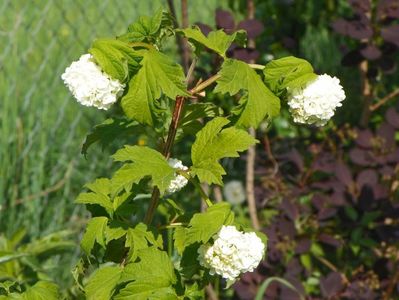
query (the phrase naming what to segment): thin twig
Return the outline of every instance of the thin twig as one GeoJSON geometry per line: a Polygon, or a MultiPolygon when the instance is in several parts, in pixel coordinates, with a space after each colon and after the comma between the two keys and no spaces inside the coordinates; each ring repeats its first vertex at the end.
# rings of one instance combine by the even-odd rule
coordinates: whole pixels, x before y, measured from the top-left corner
{"type": "Polygon", "coordinates": [[[376,110],[387,102],[393,98],[397,96],[399,96],[399,88],[398,88],[386,96],[379,100],[378,101],[378,102],[373,105],[370,106],[370,111],[374,111],[376,110]]]}
{"type": "Polygon", "coordinates": [[[213,191],[214,197],[217,203],[218,202],[222,202],[223,200],[223,196],[220,186],[215,185],[213,188],[213,191]]]}
{"type": "MultiPolygon", "coordinates": [[[[175,105],[172,116],[172,120],[169,128],[168,135],[166,142],[163,149],[163,154],[166,159],[170,158],[172,148],[175,138],[181,114],[185,100],[185,98],[179,95],[176,99],[175,105]]],[[[149,208],[148,208],[145,216],[144,221],[147,225],[151,223],[156,209],[158,205],[160,194],[158,187],[154,187],[151,198],[149,208]]],[[[216,81],[221,75],[216,74],[189,91],[189,93],[193,95],[201,91],[216,81]]],[[[206,201],[208,206],[212,205],[211,201],[206,201]]]]}
{"type": "Polygon", "coordinates": [[[198,59],[194,58],[191,63],[189,68],[187,72],[186,81],[185,79],[186,84],[189,84],[189,81],[193,74],[197,60],[198,59]]]}
{"type": "MultiPolygon", "coordinates": [[[[256,150],[256,146],[254,145],[249,148],[247,153],[246,172],[246,192],[248,207],[252,225],[256,230],[260,230],[260,226],[257,214],[256,202],[254,186],[255,178],[254,172],[255,168],[256,150]]],[[[254,19],[255,10],[254,1],[252,0],[247,0],[247,19],[254,19]]],[[[251,38],[248,43],[248,47],[255,48],[255,41],[251,38]]],[[[254,128],[249,128],[249,133],[254,137],[256,136],[256,132],[254,128]]],[[[252,60],[251,63],[255,63],[252,60]]]]}
{"type": "MultiPolygon", "coordinates": [[[[363,101],[363,106],[360,120],[359,125],[364,128],[368,125],[371,114],[370,105],[371,105],[374,93],[374,88],[368,77],[369,63],[366,59],[365,61],[361,62],[359,66],[361,78],[362,94],[363,101]]],[[[374,15],[375,10],[369,10],[365,14],[369,20],[374,20],[375,14],[374,15]]],[[[363,41],[370,44],[370,41],[365,41],[363,41]]]]}
{"type": "Polygon", "coordinates": [[[211,300],[219,300],[219,299],[211,284],[208,284],[205,288],[206,294],[207,292],[208,298],[206,299],[211,300]]]}
{"type": "MultiPolygon", "coordinates": [[[[182,51],[183,49],[182,55],[183,65],[185,68],[186,72],[189,65],[190,59],[191,54],[190,49],[188,42],[186,38],[182,38],[182,51]]],[[[188,5],[187,0],[181,0],[181,4],[182,22],[182,27],[186,29],[189,25],[188,14],[188,5]]]]}
{"type": "Polygon", "coordinates": [[[269,138],[268,139],[267,133],[264,138],[264,147],[266,152],[268,156],[268,159],[272,162],[273,166],[273,176],[274,176],[278,173],[279,169],[279,167],[278,163],[273,154],[272,151],[269,138]]]}
{"type": "Polygon", "coordinates": [[[251,64],[248,64],[251,68],[261,70],[265,69],[265,66],[264,65],[249,63],[251,64]]]}
{"type": "Polygon", "coordinates": [[[218,74],[216,74],[206,80],[202,82],[197,85],[192,89],[190,91],[191,94],[194,95],[202,91],[207,87],[213,83],[222,76],[218,74]]]}
{"type": "Polygon", "coordinates": [[[208,207],[213,205],[208,195],[208,193],[201,184],[197,180],[190,176],[189,172],[182,170],[177,170],[176,173],[183,176],[189,181],[197,188],[200,193],[201,197],[207,205],[208,207]]]}
{"type": "MultiPolygon", "coordinates": [[[[167,160],[169,159],[171,154],[171,149],[173,145],[175,138],[178,126],[178,124],[184,103],[185,98],[181,96],[177,96],[171,122],[169,127],[168,136],[165,144],[163,150],[163,154],[167,160]]],[[[154,187],[151,198],[149,208],[148,208],[145,216],[144,221],[147,225],[151,223],[154,214],[159,202],[160,192],[158,188],[154,187]]]]}
{"type": "MultiPolygon", "coordinates": [[[[255,146],[251,146],[248,150],[247,154],[246,171],[246,194],[251,222],[254,229],[259,230],[260,226],[259,221],[257,215],[256,201],[254,187],[255,176],[254,175],[255,164],[256,154],[256,150],[255,146]]],[[[250,135],[255,136],[255,129],[251,128],[249,130],[250,135]]]]}
{"type": "MultiPolygon", "coordinates": [[[[315,255],[314,257],[331,270],[335,272],[338,272],[338,270],[336,266],[331,263],[331,262],[326,259],[322,257],[317,256],[315,255]]],[[[349,284],[349,280],[347,279],[346,275],[341,273],[341,277],[344,283],[345,284],[349,284]]]]}
{"type": "MultiPolygon", "coordinates": [[[[190,52],[187,41],[180,35],[176,34],[176,40],[179,52],[181,56],[183,68],[185,72],[187,72],[189,65],[190,56],[190,52]]],[[[176,12],[173,0],[167,0],[169,10],[173,18],[174,25],[175,29],[180,27],[178,23],[176,12]]],[[[182,1],[182,18],[183,28],[188,27],[188,16],[187,1],[183,0],[182,1]]]]}
{"type": "Polygon", "coordinates": [[[395,286],[399,281],[399,266],[397,266],[396,269],[396,271],[394,275],[390,281],[385,294],[383,298],[384,300],[388,300],[392,299],[391,296],[395,288],[395,286]]]}
{"type": "MultiPolygon", "coordinates": [[[[200,185],[202,190],[203,190],[206,195],[209,195],[209,184],[205,183],[201,183],[200,185]]],[[[208,203],[204,201],[202,201],[201,204],[200,208],[200,212],[205,212],[210,205],[208,205],[208,203]]],[[[211,202],[210,198],[208,198],[209,200],[209,202],[211,202]]]]}
{"type": "Polygon", "coordinates": [[[363,107],[362,111],[359,125],[362,127],[367,127],[371,113],[370,106],[373,96],[373,87],[370,82],[367,75],[368,69],[368,61],[363,61],[360,65],[359,69],[360,68],[362,87],[363,107]]]}
{"type": "Polygon", "coordinates": [[[190,224],[186,223],[178,222],[176,223],[171,223],[167,225],[163,225],[156,227],[160,230],[174,228],[183,226],[187,226],[190,224]]]}

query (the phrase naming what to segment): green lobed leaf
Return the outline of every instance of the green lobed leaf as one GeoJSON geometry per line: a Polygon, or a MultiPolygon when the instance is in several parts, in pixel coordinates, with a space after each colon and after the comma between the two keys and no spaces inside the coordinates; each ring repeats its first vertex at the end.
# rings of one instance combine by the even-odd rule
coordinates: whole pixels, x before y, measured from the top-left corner
{"type": "Polygon", "coordinates": [[[186,284],[185,288],[184,299],[193,300],[200,300],[205,298],[204,293],[204,291],[200,288],[199,288],[197,283],[196,282],[190,286],[186,284]]]}
{"type": "MultiPolygon", "coordinates": [[[[10,293],[10,289],[14,287],[16,289],[20,288],[18,282],[9,280],[5,280],[5,281],[0,282],[0,290],[3,294],[5,292],[6,294],[10,293]]],[[[7,297],[4,296],[6,300],[7,297]]],[[[2,299],[1,297],[0,295],[0,299],[2,299]]]]}
{"type": "Polygon", "coordinates": [[[217,81],[217,85],[214,91],[221,93],[228,93],[233,96],[243,90],[246,92],[246,96],[241,98],[239,108],[235,110],[237,115],[237,119],[236,124],[248,127],[258,127],[260,123],[266,116],[271,117],[277,116],[279,114],[280,106],[280,99],[268,89],[262,81],[260,77],[249,65],[244,62],[232,59],[227,59],[223,64],[219,74],[221,76],[217,81]]]}
{"type": "Polygon", "coordinates": [[[92,249],[93,249],[95,242],[96,242],[104,248],[105,248],[105,230],[108,222],[108,218],[104,217],[95,217],[91,219],[90,219],[87,225],[86,230],[82,238],[81,243],[81,247],[87,255],[90,255],[92,249]]]}
{"type": "Polygon", "coordinates": [[[168,198],[161,201],[163,202],[158,205],[157,211],[169,221],[174,220],[180,216],[184,214],[184,209],[172,199],[168,198]]]}
{"type": "Polygon", "coordinates": [[[114,298],[115,300],[134,299],[178,299],[172,286],[177,280],[174,271],[173,265],[169,257],[166,252],[160,250],[155,247],[151,247],[137,251],[140,261],[126,265],[120,281],[122,283],[129,282],[114,298]]]}
{"type": "Polygon", "coordinates": [[[87,155],[87,151],[91,145],[98,142],[101,146],[102,150],[111,143],[117,138],[124,136],[132,135],[133,133],[137,133],[139,129],[137,127],[138,123],[133,121],[120,118],[111,118],[106,120],[102,123],[94,127],[91,132],[87,135],[84,143],[82,147],[81,153],[86,156],[87,155]]]}
{"type": "Polygon", "coordinates": [[[151,245],[157,247],[161,249],[163,246],[162,236],[160,235],[156,238],[153,232],[149,231],[148,230],[146,225],[142,223],[138,223],[135,228],[129,228],[127,232],[126,240],[125,245],[129,249],[128,258],[129,261],[135,261],[140,250],[148,248],[150,244],[151,245]]]}
{"type": "Polygon", "coordinates": [[[184,249],[180,263],[180,273],[184,278],[188,279],[192,279],[193,276],[198,273],[201,268],[201,267],[198,260],[198,251],[200,244],[196,243],[195,243],[188,246],[184,249]]]}
{"type": "Polygon", "coordinates": [[[185,79],[182,67],[173,61],[166,55],[154,49],[139,51],[142,56],[141,67],[137,73],[130,81],[128,85],[128,92],[123,96],[121,101],[122,107],[127,116],[141,123],[145,123],[151,125],[154,123],[153,117],[154,105],[154,101],[164,95],[174,100],[178,95],[183,96],[188,96],[186,89],[185,79]]]}
{"type": "Polygon", "coordinates": [[[116,214],[123,217],[124,216],[130,216],[135,206],[136,205],[131,203],[131,202],[133,194],[129,192],[124,192],[126,193],[121,193],[117,195],[113,198],[113,207],[115,214],[116,214]]]}
{"type": "Polygon", "coordinates": [[[82,204],[99,205],[105,209],[107,213],[111,216],[113,215],[113,204],[109,196],[110,192],[111,184],[110,180],[105,178],[99,178],[101,179],[96,179],[96,181],[92,183],[87,184],[84,186],[94,192],[83,193],[79,194],[79,195],[75,201],[75,203],[82,204]]]}
{"type": "Polygon", "coordinates": [[[312,65],[308,61],[293,56],[290,56],[270,61],[265,67],[263,71],[265,78],[265,82],[270,89],[277,94],[286,88],[295,88],[303,85],[317,76],[314,72],[312,65]]]}
{"type": "Polygon", "coordinates": [[[106,243],[107,245],[110,241],[119,239],[123,237],[127,234],[128,230],[128,227],[126,223],[121,222],[117,220],[113,220],[107,225],[104,232],[106,243]]]}
{"type": "Polygon", "coordinates": [[[226,202],[222,202],[211,206],[205,212],[201,213],[195,213],[190,222],[188,227],[184,229],[184,234],[182,229],[176,230],[174,236],[176,248],[179,250],[180,254],[184,248],[195,243],[206,243],[220,230],[223,225],[229,225],[233,223],[234,219],[234,215],[231,210],[230,204],[226,202]]]}
{"type": "Polygon", "coordinates": [[[195,135],[203,126],[203,122],[200,121],[200,119],[211,117],[219,116],[223,114],[222,109],[212,103],[206,102],[204,103],[193,103],[184,105],[182,114],[182,118],[180,119],[178,128],[186,135],[195,135]]]}
{"type": "Polygon", "coordinates": [[[119,294],[112,299],[117,300],[129,300],[133,299],[138,300],[175,300],[182,299],[177,296],[175,291],[173,287],[168,287],[160,288],[154,287],[150,284],[145,284],[143,285],[139,284],[131,283],[121,290],[119,294]]]}
{"type": "Polygon", "coordinates": [[[101,69],[111,77],[118,80],[123,83],[127,79],[130,77],[130,73],[134,73],[139,67],[139,62],[142,58],[126,43],[118,40],[112,39],[98,39],[93,42],[91,49],[89,49],[89,53],[92,54],[96,62],[101,68],[101,69]]]}
{"type": "Polygon", "coordinates": [[[112,179],[112,189],[115,194],[122,189],[130,190],[133,184],[137,183],[146,176],[151,176],[153,186],[157,186],[161,193],[165,191],[171,181],[175,176],[175,171],[168,163],[164,156],[155,150],[144,146],[126,146],[119,150],[112,156],[115,161],[132,161],[132,163],[127,163],[115,173],[112,179]]]}
{"type": "Polygon", "coordinates": [[[183,227],[178,227],[174,229],[173,240],[174,238],[174,246],[179,254],[182,255],[183,252],[185,247],[185,244],[187,229],[183,227]]]}
{"type": "Polygon", "coordinates": [[[227,157],[237,157],[239,156],[238,152],[244,151],[257,142],[254,138],[245,131],[234,127],[224,129],[222,128],[230,122],[227,119],[222,117],[217,117],[206,124],[202,130],[197,133],[196,138],[191,150],[191,155],[193,166],[191,169],[191,173],[197,176],[201,182],[206,182],[209,184],[215,183],[223,186],[222,175],[226,175],[225,171],[218,161],[222,158],[227,157]]]}
{"type": "Polygon", "coordinates": [[[159,38],[163,36],[167,31],[171,31],[173,23],[171,15],[167,12],[161,9],[159,9],[152,17],[146,16],[142,16],[135,22],[129,25],[128,32],[118,37],[118,39],[127,42],[144,42],[153,43],[159,38]]]}
{"type": "Polygon", "coordinates": [[[98,269],[90,276],[86,284],[84,289],[86,296],[86,300],[93,300],[110,299],[113,294],[120,279],[123,269],[118,266],[105,266],[98,269]]]}
{"type": "Polygon", "coordinates": [[[303,88],[311,82],[315,80],[315,78],[316,80],[318,75],[314,73],[307,73],[289,82],[286,85],[282,86],[288,90],[291,90],[299,88],[303,88]]]}
{"type": "Polygon", "coordinates": [[[111,181],[107,178],[99,178],[94,181],[95,182],[85,184],[85,187],[97,194],[109,195],[111,191],[111,181]]]}
{"type": "Polygon", "coordinates": [[[84,290],[83,284],[84,274],[85,276],[86,267],[87,267],[84,259],[82,258],[80,258],[78,262],[76,264],[72,269],[71,271],[74,281],[74,282],[76,285],[80,290],[84,290]]]}
{"type": "Polygon", "coordinates": [[[59,292],[59,287],[55,283],[47,281],[38,281],[36,284],[29,288],[24,292],[19,294],[17,293],[11,293],[4,299],[13,300],[58,300],[62,297],[59,292]]]}
{"type": "Polygon", "coordinates": [[[246,31],[242,30],[237,31],[230,35],[228,35],[222,30],[212,31],[206,36],[203,34],[198,26],[192,26],[194,27],[179,30],[176,32],[182,33],[196,48],[197,55],[200,49],[204,46],[209,49],[212,50],[224,58],[226,57],[226,52],[234,41],[240,45],[244,45],[246,38],[246,31]]]}
{"type": "Polygon", "coordinates": [[[100,206],[104,207],[107,212],[110,216],[112,216],[113,208],[112,203],[107,195],[93,193],[89,192],[91,193],[83,193],[79,194],[79,195],[75,201],[75,203],[82,204],[100,205],[100,206]]]}

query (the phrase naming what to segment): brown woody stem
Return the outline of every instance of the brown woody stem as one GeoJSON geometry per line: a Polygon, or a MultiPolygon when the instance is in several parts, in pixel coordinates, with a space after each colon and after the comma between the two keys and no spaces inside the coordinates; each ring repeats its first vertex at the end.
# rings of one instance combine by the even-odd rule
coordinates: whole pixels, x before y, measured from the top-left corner
{"type": "Polygon", "coordinates": [[[193,95],[198,93],[202,91],[207,87],[213,83],[222,76],[218,74],[216,74],[204,81],[199,84],[189,91],[193,95]]]}
{"type": "MultiPolygon", "coordinates": [[[[176,135],[177,129],[178,129],[179,121],[185,100],[185,97],[181,96],[177,96],[173,112],[172,119],[169,129],[167,139],[164,145],[162,152],[166,159],[170,159],[171,151],[176,135]]],[[[155,212],[159,202],[160,192],[158,188],[154,187],[151,198],[149,207],[147,210],[144,220],[145,224],[149,225],[152,221],[155,212]]],[[[190,94],[193,95],[200,92],[220,78],[220,74],[215,74],[189,91],[190,94]]],[[[188,82],[192,73],[193,66],[190,66],[189,70],[190,70],[186,80],[188,82]]],[[[208,206],[212,205],[209,198],[204,200],[208,206]]],[[[193,64],[195,64],[196,60],[193,60],[193,64]]]]}
{"type": "MultiPolygon", "coordinates": [[[[171,154],[171,150],[174,142],[178,126],[178,124],[182,110],[184,104],[185,98],[179,95],[176,99],[175,105],[172,117],[172,120],[170,125],[166,142],[163,148],[163,154],[167,160],[169,159],[171,154]]],[[[147,225],[151,223],[156,209],[158,205],[160,194],[158,187],[154,187],[151,198],[150,204],[145,216],[144,221],[147,225]]]]}
{"type": "Polygon", "coordinates": [[[370,111],[374,111],[386,103],[393,98],[397,96],[399,96],[399,89],[397,89],[392,92],[388,94],[388,95],[381,99],[376,103],[375,104],[370,106],[370,111]]]}
{"type": "Polygon", "coordinates": [[[370,117],[371,114],[370,105],[372,101],[373,95],[373,87],[368,78],[367,75],[369,64],[368,66],[368,61],[363,61],[360,65],[360,70],[362,86],[363,107],[362,111],[359,125],[362,127],[367,127],[370,117]]]}
{"type": "MultiPolygon", "coordinates": [[[[252,225],[256,230],[260,230],[260,225],[259,220],[257,215],[257,211],[255,193],[254,185],[255,183],[255,170],[256,150],[256,146],[254,145],[249,148],[247,153],[246,172],[246,194],[249,212],[252,225]]],[[[253,0],[247,0],[247,19],[254,19],[255,11],[255,5],[253,0]]],[[[255,49],[255,42],[253,38],[248,41],[248,46],[255,49]]],[[[255,138],[256,136],[256,130],[253,128],[249,128],[249,134],[255,138]]],[[[252,60],[250,66],[253,68],[260,69],[258,64],[257,66],[252,60]]]]}

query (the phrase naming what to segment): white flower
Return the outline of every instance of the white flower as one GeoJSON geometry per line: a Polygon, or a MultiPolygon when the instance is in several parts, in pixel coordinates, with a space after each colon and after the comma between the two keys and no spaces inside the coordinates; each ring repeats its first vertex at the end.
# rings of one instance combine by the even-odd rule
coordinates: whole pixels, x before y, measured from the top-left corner
{"type": "Polygon", "coordinates": [[[199,261],[201,265],[209,269],[209,273],[212,275],[217,274],[228,280],[230,283],[235,281],[235,280],[240,274],[253,271],[258,266],[264,255],[265,247],[261,240],[254,232],[246,233],[238,231],[235,226],[223,226],[217,235],[213,236],[214,242],[211,246],[210,244],[201,245],[198,250],[199,256],[199,261]]]}
{"type": "Polygon", "coordinates": [[[223,191],[227,201],[235,206],[244,202],[246,197],[245,195],[245,191],[243,185],[240,181],[236,180],[232,180],[225,185],[223,191]]]}
{"type": "Polygon", "coordinates": [[[311,82],[304,88],[300,88],[289,91],[288,100],[289,109],[295,122],[299,123],[314,124],[317,126],[324,126],[334,114],[336,107],[342,106],[341,102],[345,99],[345,94],[338,78],[325,74],[323,75],[319,75],[315,80],[311,82]]]}
{"type": "Polygon", "coordinates": [[[123,93],[125,85],[107,75],[94,61],[94,59],[91,54],[83,54],[79,60],[72,63],[64,72],[61,77],[66,85],[77,100],[77,101],[86,106],[94,106],[100,109],[107,110],[123,93]]]}
{"type": "MultiPolygon", "coordinates": [[[[169,193],[173,193],[178,191],[184,187],[188,182],[188,181],[185,177],[181,175],[175,174],[175,178],[171,181],[167,189],[168,194],[169,193]]],[[[168,162],[171,167],[175,169],[183,170],[184,171],[188,170],[188,168],[182,164],[183,163],[179,160],[174,158],[169,158],[168,162]]]]}

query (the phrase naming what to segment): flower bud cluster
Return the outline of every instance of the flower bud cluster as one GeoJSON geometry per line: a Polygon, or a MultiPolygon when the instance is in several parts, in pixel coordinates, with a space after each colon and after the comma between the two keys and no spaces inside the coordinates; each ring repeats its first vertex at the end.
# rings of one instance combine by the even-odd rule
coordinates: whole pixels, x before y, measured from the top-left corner
{"type": "Polygon", "coordinates": [[[223,226],[217,235],[215,235],[213,244],[209,244],[201,245],[198,251],[199,255],[199,261],[201,265],[209,269],[209,273],[212,275],[217,274],[231,282],[235,280],[240,274],[253,271],[259,264],[263,257],[265,249],[265,246],[259,237],[254,232],[246,233],[238,231],[235,226],[223,226]]]}
{"type": "Polygon", "coordinates": [[[311,82],[304,88],[299,88],[289,91],[288,92],[288,101],[289,109],[295,122],[307,124],[314,124],[317,126],[324,126],[334,114],[336,108],[342,106],[341,102],[345,99],[345,94],[338,78],[325,74],[317,76],[317,79],[311,82]]]}
{"type": "Polygon", "coordinates": [[[105,110],[109,109],[112,104],[116,102],[123,93],[125,85],[107,75],[94,61],[94,59],[91,54],[85,54],[81,56],[79,60],[72,63],[61,76],[65,84],[80,104],[87,106],[93,106],[105,110]]]}
{"type": "MultiPolygon", "coordinates": [[[[170,183],[167,189],[167,193],[171,194],[176,192],[182,189],[188,182],[187,178],[186,178],[182,175],[176,174],[175,177],[170,183]]],[[[181,163],[183,162],[179,160],[174,158],[170,158],[168,161],[169,164],[172,168],[181,170],[185,171],[189,169],[181,163]]]]}

